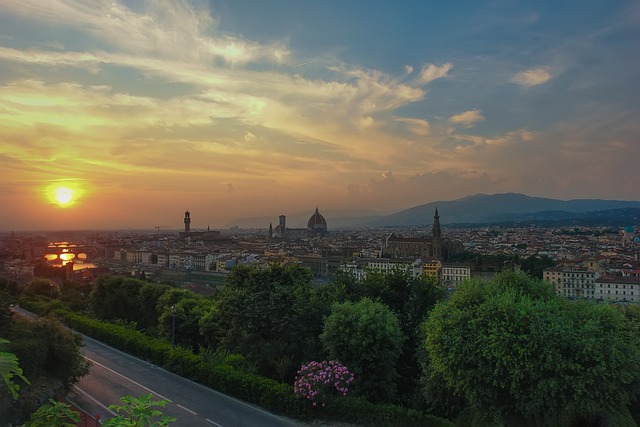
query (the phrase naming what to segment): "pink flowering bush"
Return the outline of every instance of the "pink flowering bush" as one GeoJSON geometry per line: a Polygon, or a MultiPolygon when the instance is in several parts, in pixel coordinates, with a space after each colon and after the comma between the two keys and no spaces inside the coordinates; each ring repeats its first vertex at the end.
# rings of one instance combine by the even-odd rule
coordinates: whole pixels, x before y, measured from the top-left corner
{"type": "Polygon", "coordinates": [[[334,394],[346,396],[349,390],[348,386],[354,379],[354,375],[344,366],[335,360],[318,362],[313,361],[301,367],[298,371],[294,385],[294,392],[296,396],[308,398],[315,407],[320,403],[324,406],[328,396],[334,394]]]}

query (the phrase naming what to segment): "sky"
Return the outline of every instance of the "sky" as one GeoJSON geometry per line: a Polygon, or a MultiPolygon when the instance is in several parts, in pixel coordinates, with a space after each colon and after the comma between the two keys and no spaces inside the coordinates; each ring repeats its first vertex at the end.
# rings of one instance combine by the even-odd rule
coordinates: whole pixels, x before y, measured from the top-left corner
{"type": "Polygon", "coordinates": [[[192,229],[229,226],[235,219],[312,211],[335,215],[396,211],[433,201],[452,200],[472,194],[514,192],[561,199],[591,198],[640,200],[640,2],[634,0],[496,1],[335,1],[260,0],[160,1],[1,0],[0,19],[0,230],[85,229],[181,227],[184,210],[191,211],[192,229]]]}

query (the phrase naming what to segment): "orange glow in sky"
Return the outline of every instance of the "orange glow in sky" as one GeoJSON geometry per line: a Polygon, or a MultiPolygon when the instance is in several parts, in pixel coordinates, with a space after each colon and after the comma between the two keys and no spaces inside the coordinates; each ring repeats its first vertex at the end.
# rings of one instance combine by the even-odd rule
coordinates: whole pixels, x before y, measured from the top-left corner
{"type": "Polygon", "coordinates": [[[266,227],[282,213],[311,215],[317,205],[327,218],[383,215],[435,201],[451,200],[479,193],[517,193],[562,199],[590,198],[640,200],[640,142],[640,54],[640,8],[635,1],[581,2],[582,14],[561,2],[448,2],[410,2],[410,8],[387,2],[294,2],[161,0],[96,2],[87,0],[1,0],[0,21],[0,230],[107,229],[153,229],[159,224],[181,229],[184,210],[193,212],[193,229],[227,228],[249,217],[266,227]]]}

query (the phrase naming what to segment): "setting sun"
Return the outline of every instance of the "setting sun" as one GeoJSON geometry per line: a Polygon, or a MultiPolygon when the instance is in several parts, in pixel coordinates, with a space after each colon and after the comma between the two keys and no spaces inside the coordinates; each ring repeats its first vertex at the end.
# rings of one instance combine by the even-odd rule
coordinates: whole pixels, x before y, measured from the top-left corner
{"type": "Polygon", "coordinates": [[[72,206],[76,204],[82,193],[81,186],[75,182],[63,181],[65,182],[57,182],[50,185],[45,189],[45,193],[48,200],[51,204],[64,208],[72,206]]]}
{"type": "Polygon", "coordinates": [[[73,200],[74,196],[74,192],[72,189],[65,187],[60,187],[55,190],[55,199],[59,205],[63,205],[62,206],[70,204],[73,200]]]}

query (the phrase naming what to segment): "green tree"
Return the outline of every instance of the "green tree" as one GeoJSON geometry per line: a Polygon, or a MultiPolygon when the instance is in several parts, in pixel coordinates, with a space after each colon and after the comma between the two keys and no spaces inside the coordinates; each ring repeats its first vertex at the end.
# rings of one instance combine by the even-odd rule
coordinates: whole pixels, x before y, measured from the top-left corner
{"type": "MultiPolygon", "coordinates": [[[[175,304],[175,344],[197,349],[202,345],[204,341],[201,335],[201,329],[200,324],[202,318],[216,302],[206,298],[193,294],[189,297],[181,300],[175,304]]],[[[173,331],[173,321],[174,313],[173,306],[164,306],[164,309],[159,318],[160,328],[160,333],[164,336],[170,339],[173,331]]]]}
{"type": "Polygon", "coordinates": [[[138,296],[140,289],[144,283],[136,279],[126,278],[119,276],[110,276],[106,275],[98,278],[90,298],[90,305],[93,312],[99,320],[115,320],[119,319],[138,322],[138,296]]]}
{"type": "Polygon", "coordinates": [[[76,427],[80,421],[80,417],[78,413],[72,410],[70,406],[64,403],[49,399],[49,403],[42,406],[32,415],[30,421],[26,422],[22,427],[76,427]]]}
{"type": "Polygon", "coordinates": [[[638,393],[640,344],[637,326],[628,321],[623,314],[610,305],[585,302],[569,302],[555,294],[548,284],[521,273],[501,273],[492,281],[470,281],[459,287],[450,300],[437,305],[424,325],[425,343],[431,367],[455,393],[467,400],[478,418],[488,418],[497,425],[569,425],[579,419],[588,422],[599,417],[620,420],[629,418],[628,406],[638,393]]]}
{"type": "Polygon", "coordinates": [[[151,393],[140,397],[125,396],[120,399],[123,405],[110,405],[109,409],[122,414],[110,419],[103,424],[106,427],[164,427],[176,421],[176,419],[165,415],[154,407],[164,407],[169,402],[165,400],[153,401],[151,393]]]}
{"type": "Polygon", "coordinates": [[[138,297],[139,317],[138,327],[148,332],[152,332],[156,330],[158,326],[159,317],[161,313],[158,308],[159,301],[165,293],[173,289],[172,286],[148,283],[143,285],[140,289],[138,297]]]}
{"type": "Polygon", "coordinates": [[[352,301],[357,301],[365,297],[382,302],[396,314],[405,339],[403,345],[401,354],[396,363],[397,376],[396,380],[399,397],[397,401],[410,406],[416,406],[420,404],[419,394],[421,371],[417,355],[422,336],[420,326],[427,317],[432,307],[446,296],[444,289],[433,279],[423,275],[416,277],[405,271],[398,269],[389,272],[369,271],[361,281],[356,280],[353,274],[345,273],[336,277],[332,284],[333,288],[340,289],[345,296],[342,301],[346,298],[352,301]]]}
{"type": "Polygon", "coordinates": [[[77,380],[88,372],[89,362],[84,359],[80,350],[82,339],[80,335],[73,333],[56,320],[46,318],[30,319],[16,318],[9,333],[10,342],[9,349],[18,356],[26,376],[34,380],[38,377],[45,376],[58,380],[67,391],[77,380]]]}
{"type": "MultiPolygon", "coordinates": [[[[18,393],[21,387],[14,380],[15,377],[19,378],[29,385],[28,380],[24,377],[22,369],[20,368],[19,361],[16,355],[12,353],[1,351],[0,354],[0,375],[3,380],[3,387],[0,387],[0,396],[5,395],[7,391],[15,401],[18,397],[18,393]]],[[[10,341],[5,340],[7,339],[0,338],[0,344],[6,344],[10,341]]]]}
{"type": "Polygon", "coordinates": [[[404,339],[397,316],[385,304],[365,298],[355,303],[348,301],[341,303],[333,303],[330,316],[325,321],[324,330],[320,337],[330,357],[350,367],[355,376],[355,385],[359,393],[374,401],[386,401],[392,399],[395,393],[394,388],[396,372],[395,366],[401,352],[404,339]]]}
{"type": "Polygon", "coordinates": [[[540,256],[533,255],[529,257],[522,260],[521,265],[521,269],[531,276],[541,279],[543,278],[543,273],[544,269],[555,266],[556,265],[555,261],[548,256],[544,255],[540,256]]]}
{"type": "Polygon", "coordinates": [[[287,380],[292,379],[304,356],[305,344],[311,339],[317,339],[321,325],[321,318],[309,311],[319,307],[310,299],[313,292],[312,276],[310,270],[296,266],[286,266],[272,265],[263,269],[247,266],[237,266],[231,272],[218,298],[221,344],[230,351],[241,353],[258,366],[261,373],[274,378],[280,378],[285,370],[287,380]]]}

